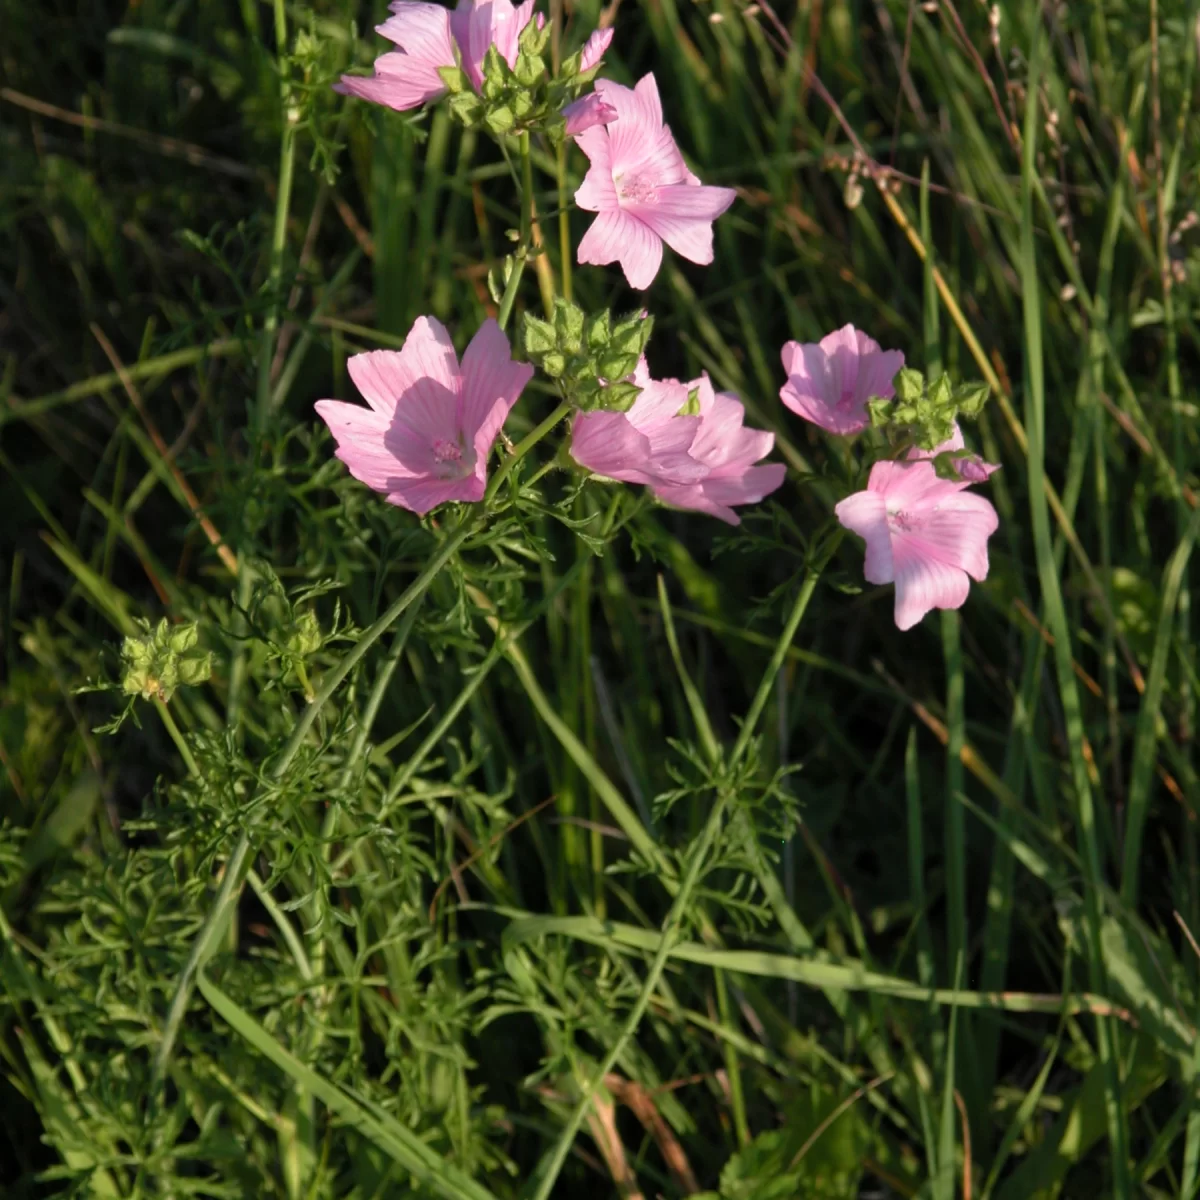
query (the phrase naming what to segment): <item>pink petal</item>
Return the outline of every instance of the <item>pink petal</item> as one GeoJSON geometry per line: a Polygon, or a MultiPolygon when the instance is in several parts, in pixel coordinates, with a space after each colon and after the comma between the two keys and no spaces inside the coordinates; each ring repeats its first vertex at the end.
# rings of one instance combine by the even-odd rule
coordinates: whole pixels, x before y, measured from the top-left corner
{"type": "Polygon", "coordinates": [[[533,375],[532,365],[512,362],[509,341],[495,320],[488,319],[481,326],[467,347],[462,360],[460,427],[474,447],[477,457],[477,469],[482,472],[499,431],[521,392],[533,375]]]}
{"type": "MultiPolygon", "coordinates": [[[[613,120],[616,114],[614,109],[593,92],[576,100],[563,108],[562,114],[566,121],[566,135],[575,137],[596,125],[601,125],[613,120]]],[[[587,177],[579,190],[581,193],[587,185],[587,177]]],[[[593,205],[580,205],[594,211],[593,205]]],[[[609,175],[609,190],[614,192],[609,175]]]]}
{"type": "MultiPolygon", "coordinates": [[[[333,85],[333,90],[341,94],[352,96],[399,111],[405,111],[422,105],[442,94],[445,89],[440,79],[436,89],[429,88],[424,81],[408,79],[389,71],[370,77],[343,75],[338,83],[333,85]]],[[[375,61],[375,69],[380,72],[385,60],[402,57],[395,54],[386,54],[375,61]]]]}
{"type": "MultiPolygon", "coordinates": [[[[589,159],[591,165],[574,198],[579,207],[588,211],[598,212],[618,206],[617,192],[613,183],[610,148],[610,137],[606,127],[593,126],[585,129],[576,139],[577,144],[589,159]]],[[[601,104],[607,103],[600,99],[601,104]]]]}
{"type": "Polygon", "coordinates": [[[580,414],[575,421],[572,432],[571,455],[579,464],[604,477],[632,483],[689,482],[704,475],[704,467],[688,456],[687,449],[695,435],[698,418],[681,418],[656,426],[647,434],[638,429],[625,414],[601,411],[580,414]]]}
{"type": "Polygon", "coordinates": [[[411,383],[414,377],[411,370],[407,369],[401,352],[392,350],[375,350],[353,355],[347,359],[347,369],[354,384],[373,409],[390,417],[394,411],[397,399],[411,383]]]}
{"type": "Polygon", "coordinates": [[[625,208],[651,229],[674,250],[688,260],[703,265],[713,261],[713,242],[712,221],[728,209],[736,197],[734,189],[680,184],[658,188],[649,202],[627,204],[625,208]]]}
{"type": "Polygon", "coordinates": [[[573,424],[570,453],[576,462],[598,475],[627,482],[645,483],[648,478],[645,468],[650,456],[649,440],[623,414],[609,411],[579,413],[573,424]]]}
{"type": "Polygon", "coordinates": [[[892,378],[904,363],[903,354],[898,351],[882,351],[874,340],[851,325],[847,325],[823,338],[820,343],[787,343],[780,354],[789,379],[779,393],[784,404],[799,415],[838,436],[858,433],[870,422],[865,403],[873,396],[893,396],[892,378]]]}
{"type": "Polygon", "coordinates": [[[334,89],[401,110],[417,107],[442,94],[446,88],[437,72],[439,67],[455,65],[448,11],[439,5],[412,0],[398,0],[390,6],[394,15],[377,27],[377,32],[397,44],[399,50],[379,56],[374,63],[375,79],[345,76],[334,89]]]}
{"type": "Polygon", "coordinates": [[[777,463],[751,467],[738,475],[725,478],[710,478],[690,486],[659,485],[652,489],[662,501],[675,507],[705,512],[732,525],[740,525],[740,517],[733,511],[734,507],[758,502],[783,484],[787,467],[777,463]]]}
{"type": "Polygon", "coordinates": [[[645,434],[663,424],[674,420],[687,401],[688,387],[676,380],[654,380],[649,378],[648,371],[642,376],[645,362],[644,357],[639,363],[639,370],[635,372],[634,381],[642,390],[627,413],[630,422],[645,434]]]}
{"type": "Polygon", "coordinates": [[[617,208],[600,213],[579,244],[577,257],[580,264],[606,265],[619,260],[630,286],[641,290],[647,288],[656,276],[662,260],[662,242],[650,229],[630,215],[617,208]]]}
{"type": "Polygon", "coordinates": [[[473,475],[457,480],[444,480],[429,478],[401,481],[387,496],[388,501],[423,516],[440,504],[452,501],[476,502],[482,499],[485,489],[483,481],[473,475]]]}
{"type": "Polygon", "coordinates": [[[884,584],[894,581],[894,565],[890,530],[887,517],[887,506],[882,496],[868,490],[852,494],[835,506],[835,515],[842,526],[863,538],[867,544],[864,565],[864,578],[872,584],[884,584]]]}
{"type": "Polygon", "coordinates": [[[932,609],[958,609],[965,601],[969,591],[969,583],[965,572],[937,562],[914,556],[910,558],[897,558],[894,616],[897,627],[903,631],[912,628],[932,609]]]}
{"type": "Polygon", "coordinates": [[[906,513],[910,529],[894,528],[892,535],[893,552],[899,573],[901,559],[919,558],[961,570],[979,582],[986,579],[989,567],[987,540],[998,529],[998,517],[992,503],[973,492],[962,491],[944,499],[935,506],[906,513]]]}
{"type": "Polygon", "coordinates": [[[363,407],[334,400],[320,400],[314,407],[330,430],[338,446],[336,453],[357,480],[378,491],[389,492],[410,474],[385,447],[385,436],[390,424],[389,416],[363,407]]]}
{"type": "Polygon", "coordinates": [[[646,75],[633,90],[604,79],[596,81],[596,92],[616,110],[617,118],[608,127],[612,142],[611,156],[614,175],[646,176],[653,185],[660,186],[687,182],[689,174],[669,129],[663,125],[661,105],[653,75],[646,75]]]}
{"type": "Polygon", "coordinates": [[[606,52],[612,40],[615,31],[611,27],[606,29],[597,29],[589,38],[582,50],[580,66],[580,72],[587,71],[598,65],[606,52]]]}

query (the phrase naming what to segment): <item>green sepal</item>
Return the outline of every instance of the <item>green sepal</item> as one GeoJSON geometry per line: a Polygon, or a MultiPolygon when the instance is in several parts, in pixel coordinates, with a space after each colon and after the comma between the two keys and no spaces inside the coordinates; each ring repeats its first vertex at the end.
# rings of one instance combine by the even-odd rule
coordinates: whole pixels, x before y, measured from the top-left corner
{"type": "Polygon", "coordinates": [[[469,77],[462,69],[456,66],[442,66],[437,69],[437,73],[451,94],[455,95],[471,89],[469,77]]]}

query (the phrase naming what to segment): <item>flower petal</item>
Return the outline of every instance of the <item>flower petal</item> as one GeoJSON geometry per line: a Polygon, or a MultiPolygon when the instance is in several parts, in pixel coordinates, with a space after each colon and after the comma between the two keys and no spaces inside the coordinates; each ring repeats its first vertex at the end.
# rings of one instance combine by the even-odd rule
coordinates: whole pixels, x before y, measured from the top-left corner
{"type": "Polygon", "coordinates": [[[452,501],[474,502],[482,499],[485,489],[483,481],[472,474],[464,478],[455,480],[443,480],[426,477],[409,481],[402,481],[386,496],[389,502],[414,512],[422,516],[440,504],[452,501]]]}
{"type": "Polygon", "coordinates": [[[606,265],[619,260],[630,286],[641,290],[647,288],[656,276],[662,260],[662,242],[651,230],[631,215],[616,208],[600,213],[579,244],[577,256],[580,264],[606,265]]]}
{"type": "Polygon", "coordinates": [[[400,480],[412,474],[386,448],[384,439],[391,420],[387,416],[367,408],[334,400],[320,400],[314,407],[330,430],[337,444],[336,456],[342,460],[356,479],[377,491],[386,492],[392,490],[400,480]]]}
{"type": "Polygon", "coordinates": [[[399,49],[375,59],[375,78],[344,76],[334,90],[373,101],[401,111],[417,107],[443,94],[445,86],[438,74],[438,68],[455,64],[448,11],[440,5],[413,0],[398,0],[390,6],[394,15],[375,28],[377,32],[398,45],[399,49]]]}
{"type": "MultiPolygon", "coordinates": [[[[614,120],[616,115],[615,110],[593,91],[563,107],[562,114],[566,122],[565,132],[568,136],[575,137],[591,128],[614,120]]],[[[587,186],[587,178],[577,193],[577,203],[579,192],[587,186]]],[[[608,183],[615,199],[615,189],[611,189],[611,175],[608,183]]],[[[580,205],[594,211],[593,205],[580,205]]]]}
{"type": "Polygon", "coordinates": [[[899,630],[907,630],[914,626],[932,609],[957,609],[964,603],[969,592],[969,581],[964,571],[915,555],[911,557],[897,557],[896,568],[894,618],[899,630]]]}
{"type": "Polygon", "coordinates": [[[836,505],[834,511],[839,523],[845,528],[863,538],[866,543],[864,566],[864,577],[869,583],[880,584],[892,582],[895,576],[891,537],[884,497],[867,489],[850,495],[836,505]]]}
{"type": "Polygon", "coordinates": [[[580,72],[587,71],[598,65],[609,47],[615,32],[613,28],[597,29],[589,38],[582,49],[580,65],[580,72]]]}
{"type": "MultiPolygon", "coordinates": [[[[589,159],[591,166],[573,198],[579,207],[588,211],[598,212],[619,206],[612,175],[610,137],[607,127],[592,126],[583,130],[576,138],[576,143],[589,159]]],[[[598,103],[607,104],[601,99],[598,103]]]]}
{"type": "Polygon", "coordinates": [[[460,427],[475,449],[478,467],[482,470],[498,433],[521,392],[533,375],[532,365],[512,361],[510,343],[495,320],[487,319],[469,343],[463,357],[461,372],[460,427]]]}
{"type": "Polygon", "coordinates": [[[643,203],[626,203],[625,208],[651,229],[677,253],[692,262],[704,265],[713,262],[713,220],[727,210],[737,195],[733,189],[695,185],[678,184],[658,187],[650,201],[643,203]]]}

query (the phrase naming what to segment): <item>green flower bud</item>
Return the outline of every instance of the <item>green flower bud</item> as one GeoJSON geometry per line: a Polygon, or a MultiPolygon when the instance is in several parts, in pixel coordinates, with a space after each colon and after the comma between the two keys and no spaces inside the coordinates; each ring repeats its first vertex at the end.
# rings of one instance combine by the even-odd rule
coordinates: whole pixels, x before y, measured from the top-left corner
{"type": "Polygon", "coordinates": [[[611,337],[611,318],[609,312],[605,311],[593,315],[587,319],[584,329],[584,339],[588,347],[593,350],[600,350],[606,347],[611,337]]]}
{"type": "Polygon", "coordinates": [[[473,127],[480,119],[484,109],[484,104],[478,95],[473,91],[465,91],[451,95],[449,102],[450,111],[454,117],[467,127],[473,127]]]}
{"type": "Polygon", "coordinates": [[[289,653],[300,658],[306,658],[320,648],[322,640],[319,622],[314,612],[305,609],[296,619],[292,632],[287,638],[286,647],[289,653]]]}
{"type": "Polygon", "coordinates": [[[536,360],[537,356],[543,355],[557,348],[558,344],[558,335],[555,326],[526,312],[523,318],[523,343],[526,354],[536,360]]]}
{"type": "Polygon", "coordinates": [[[516,122],[516,118],[512,108],[506,105],[487,111],[483,121],[491,131],[498,135],[503,134],[512,129],[516,122]]]}
{"type": "Polygon", "coordinates": [[[582,347],[585,315],[577,305],[565,301],[560,298],[556,302],[554,318],[554,326],[559,345],[568,353],[573,354],[578,353],[582,347]]]}
{"type": "Polygon", "coordinates": [[[198,628],[193,622],[172,627],[164,617],[153,629],[148,622],[142,622],[143,633],[139,636],[127,636],[122,643],[122,690],[128,695],[141,695],[144,699],[157,698],[166,703],[180,683],[195,685],[211,677],[212,653],[197,651],[198,628]]]}
{"type": "Polygon", "coordinates": [[[867,400],[866,407],[872,427],[881,428],[890,422],[893,405],[892,401],[879,396],[873,396],[867,400]]]}
{"type": "Polygon", "coordinates": [[[897,400],[905,404],[915,405],[923,396],[925,392],[925,383],[924,378],[920,372],[906,367],[900,370],[895,378],[894,385],[897,400]]]}

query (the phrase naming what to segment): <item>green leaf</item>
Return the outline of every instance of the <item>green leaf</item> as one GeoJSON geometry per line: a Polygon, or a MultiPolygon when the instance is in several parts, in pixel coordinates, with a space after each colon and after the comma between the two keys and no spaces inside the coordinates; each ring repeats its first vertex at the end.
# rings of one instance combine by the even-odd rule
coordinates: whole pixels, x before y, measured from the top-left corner
{"type": "Polygon", "coordinates": [[[199,991],[214,1010],[239,1036],[288,1075],[295,1083],[321,1101],[341,1120],[371,1141],[414,1177],[422,1186],[449,1200],[495,1200],[494,1195],[439,1155],[415,1134],[377,1106],[330,1082],[296,1058],[200,971],[197,978],[199,991]]]}

